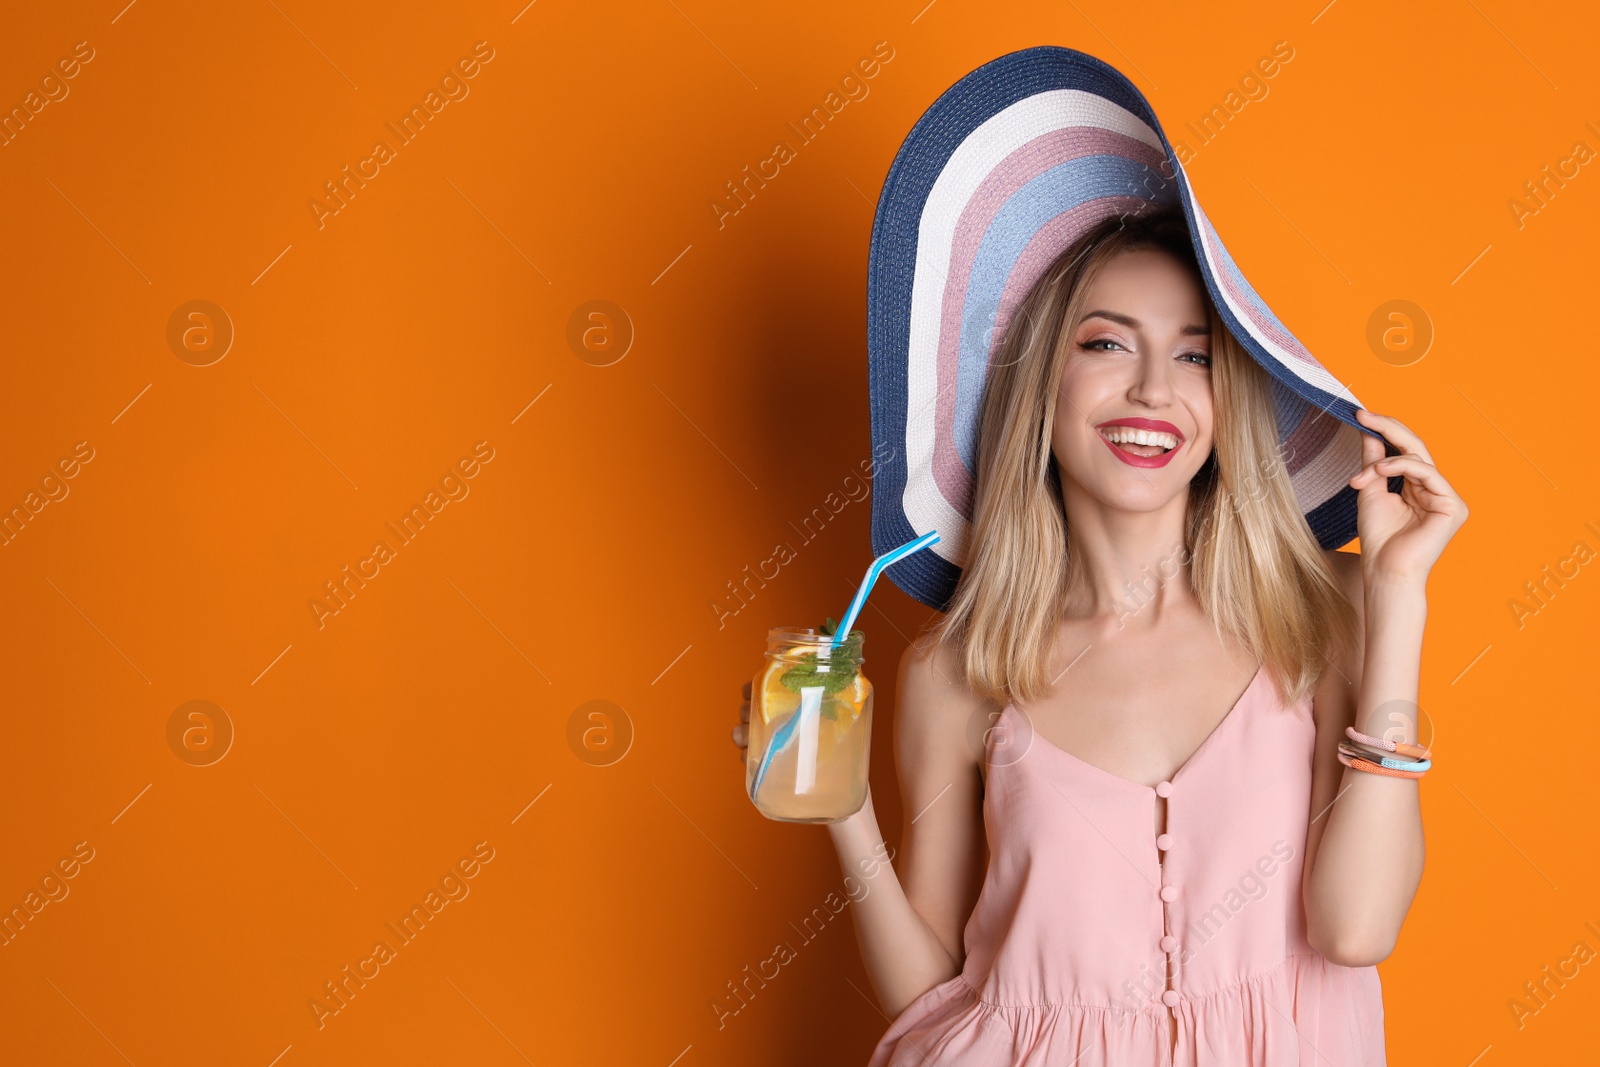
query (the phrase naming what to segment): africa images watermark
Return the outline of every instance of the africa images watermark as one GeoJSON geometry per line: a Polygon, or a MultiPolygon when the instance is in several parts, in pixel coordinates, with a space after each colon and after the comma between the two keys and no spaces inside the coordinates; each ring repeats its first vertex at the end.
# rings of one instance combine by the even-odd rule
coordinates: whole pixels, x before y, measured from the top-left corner
{"type": "MultiPolygon", "coordinates": [[[[394,536],[397,546],[403,547],[412,543],[450,502],[464,500],[471,491],[468,482],[481,472],[482,466],[492,461],[497,453],[487,440],[476,442],[473,453],[460,459],[438,480],[438,489],[429,489],[420,504],[415,504],[395,522],[386,522],[385,526],[394,536]]],[[[346,563],[337,579],[323,582],[325,596],[308,598],[307,604],[319,631],[325,628],[327,619],[343,611],[360,590],[382,573],[382,568],[398,558],[398,550],[382,538],[372,544],[370,556],[357,561],[354,570],[346,563]]]]}
{"type": "MultiPolygon", "coordinates": [[[[1519,1030],[1524,1029],[1528,1019],[1540,1014],[1569,982],[1578,977],[1583,967],[1596,958],[1596,951],[1584,939],[1575,942],[1569,955],[1552,966],[1547,963],[1542,969],[1540,979],[1526,981],[1523,986],[1523,999],[1516,997],[1508,999],[1507,1006],[1519,1030]]],[[[1600,927],[1593,921],[1585,921],[1585,928],[1600,938],[1600,927]]]]}
{"type": "Polygon", "coordinates": [[[481,874],[482,866],[494,861],[496,850],[485,840],[474,844],[472,854],[462,857],[439,878],[437,888],[429,887],[420,903],[414,903],[408,912],[395,921],[385,923],[386,930],[393,935],[393,945],[387,937],[375,941],[368,957],[358,960],[353,967],[347,963],[336,978],[324,982],[324,992],[308,999],[307,1003],[319,1031],[325,1028],[326,1020],[341,1013],[367,984],[381,975],[385,967],[397,960],[399,950],[414,941],[424,930],[450,903],[464,901],[472,890],[467,883],[481,874]]]}
{"type": "MultiPolygon", "coordinates": [[[[872,458],[859,461],[858,465],[865,482],[853,473],[843,477],[839,491],[829,491],[821,504],[800,520],[800,525],[789,524],[800,535],[802,547],[814,541],[821,531],[851,503],[865,500],[870,494],[870,485],[878,466],[894,456],[896,450],[887,442],[881,442],[874,447],[872,458]]],[[[724,629],[728,620],[740,614],[768,582],[777,578],[782,568],[798,558],[798,551],[792,542],[784,541],[775,546],[771,555],[757,564],[754,570],[747,564],[743,569],[741,578],[726,582],[727,593],[732,605],[715,598],[710,601],[710,608],[717,621],[717,630],[724,629]]]]}
{"type": "MultiPolygon", "coordinates": [[[[1185,127],[1195,135],[1198,146],[1202,148],[1212,143],[1231,122],[1235,121],[1250,103],[1264,101],[1271,91],[1267,82],[1281,72],[1281,68],[1295,58],[1295,49],[1285,40],[1275,43],[1271,53],[1262,57],[1238,79],[1238,91],[1230,90],[1219,104],[1215,104],[1196,121],[1185,121],[1185,127]]],[[[1181,165],[1187,166],[1199,151],[1182,139],[1174,139],[1173,149],[1181,165]]]]}
{"type": "Polygon", "coordinates": [[[369,157],[358,160],[353,169],[349,164],[344,165],[338,177],[324,182],[325,198],[311,198],[306,202],[320,230],[325,228],[327,219],[341,213],[367,184],[378,177],[384,167],[398,158],[398,149],[412,143],[423,131],[450,103],[464,101],[472,90],[468,82],[479,74],[482,66],[492,61],[497,54],[487,41],[479,41],[471,54],[460,59],[439,78],[437,89],[429,89],[419,104],[414,104],[395,122],[386,122],[385,127],[393,134],[394,146],[384,137],[374,142],[369,157]]]}
{"type": "Polygon", "coordinates": [[[38,889],[30,888],[20,903],[12,906],[0,916],[0,947],[8,947],[44,910],[50,903],[63,901],[70,893],[68,882],[80,873],[83,865],[90,863],[97,855],[93,846],[86,840],[76,843],[71,854],[62,858],[38,880],[38,889]]]}
{"type": "MultiPolygon", "coordinates": [[[[892,847],[880,841],[873,854],[860,859],[857,864],[861,879],[853,873],[844,876],[844,897],[831,889],[822,902],[802,919],[800,927],[789,924],[799,936],[802,948],[816,939],[826,927],[852,903],[859,904],[870,892],[870,881],[895,858],[892,847]]],[[[780,975],[782,967],[798,958],[798,950],[787,940],[779,942],[768,957],[760,961],[753,972],[750,965],[745,965],[737,984],[732,979],[725,984],[729,995],[710,1001],[710,1008],[718,1022],[718,1030],[724,1029],[728,1019],[739,1015],[765,986],[780,975]]]]}
{"type": "MultiPolygon", "coordinates": [[[[800,119],[798,127],[793,121],[786,123],[801,148],[811,144],[822,132],[851,103],[864,101],[871,91],[867,82],[881,72],[882,66],[892,61],[897,53],[886,40],[875,43],[872,55],[858,60],[852,69],[839,79],[839,90],[829,90],[821,102],[800,119]]],[[[782,173],[782,168],[798,158],[798,151],[786,138],[775,142],[770,155],[755,165],[754,174],[749,163],[742,168],[742,177],[725,182],[726,194],[708,202],[719,231],[725,229],[728,220],[740,214],[766,185],[782,173]]]]}
{"type": "MultiPolygon", "coordinates": [[[[1585,140],[1575,140],[1567,156],[1559,159],[1553,166],[1546,164],[1541,168],[1541,176],[1524,182],[1522,194],[1507,199],[1506,206],[1518,230],[1525,228],[1528,219],[1542,212],[1569,181],[1576,179],[1585,165],[1596,158],[1596,151],[1585,140]]],[[[1600,137],[1600,129],[1592,119],[1584,123],[1586,131],[1600,137]]]]}
{"type": "Polygon", "coordinates": [[[81,472],[82,466],[92,461],[96,455],[95,448],[86,440],[77,443],[70,455],[63,457],[39,479],[39,490],[28,490],[19,503],[0,515],[0,547],[9,546],[23,531],[51,502],[60,503],[71,493],[67,483],[81,472]]]}
{"type": "MultiPolygon", "coordinates": [[[[1582,567],[1598,557],[1595,550],[1586,540],[1576,540],[1568,554],[1554,563],[1544,565],[1540,577],[1525,582],[1522,595],[1508,599],[1507,606],[1519,630],[1525,629],[1528,619],[1539,615],[1569,582],[1580,576],[1582,567]]],[[[1600,541],[1600,530],[1593,521],[1585,522],[1585,528],[1600,541]]]]}
{"type": "Polygon", "coordinates": [[[38,79],[38,88],[28,90],[19,103],[13,105],[0,114],[0,147],[7,147],[27,129],[30,123],[37,122],[49,104],[64,101],[70,94],[71,89],[68,82],[78,76],[83,66],[95,60],[96,51],[85,39],[75,45],[72,53],[61,58],[38,79]]]}

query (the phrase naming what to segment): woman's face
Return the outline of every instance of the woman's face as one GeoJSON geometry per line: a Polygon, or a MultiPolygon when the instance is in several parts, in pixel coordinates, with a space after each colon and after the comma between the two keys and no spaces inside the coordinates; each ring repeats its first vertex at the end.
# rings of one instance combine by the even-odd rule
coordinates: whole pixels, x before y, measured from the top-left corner
{"type": "Polygon", "coordinates": [[[1052,446],[1064,483],[1072,482],[1107,507],[1143,513],[1159,509],[1184,493],[1212,450],[1214,413],[1210,366],[1211,343],[1207,304],[1199,281],[1190,268],[1164,251],[1142,249],[1121,253],[1108,262],[1087,293],[1086,314],[1063,339],[1068,346],[1057,396],[1052,446]]]}

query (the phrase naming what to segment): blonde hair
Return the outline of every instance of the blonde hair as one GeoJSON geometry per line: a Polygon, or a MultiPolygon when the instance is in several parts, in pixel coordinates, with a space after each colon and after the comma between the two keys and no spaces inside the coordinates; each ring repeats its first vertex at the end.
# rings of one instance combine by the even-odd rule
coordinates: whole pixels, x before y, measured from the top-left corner
{"type": "MultiPolygon", "coordinates": [[[[1067,596],[1079,576],[1052,446],[1057,391],[1070,346],[1065,342],[1085,311],[1085,296],[1108,262],[1122,252],[1150,248],[1166,251],[1199,275],[1186,224],[1175,211],[1103,220],[1057,257],[1019,305],[994,354],[983,395],[975,477],[975,506],[966,560],[946,614],[932,627],[937,641],[955,652],[973,694],[998,702],[1037,700],[1053,689],[1051,652],[1067,596]]],[[[1184,545],[1174,547],[1177,567],[1186,568],[1191,589],[1219,634],[1243,642],[1275,678],[1287,702],[1296,703],[1315,687],[1333,652],[1355,637],[1355,616],[1297,503],[1277,432],[1269,377],[1222,323],[1203,288],[1212,324],[1212,384],[1215,408],[1214,451],[1191,484],[1184,545]]]]}

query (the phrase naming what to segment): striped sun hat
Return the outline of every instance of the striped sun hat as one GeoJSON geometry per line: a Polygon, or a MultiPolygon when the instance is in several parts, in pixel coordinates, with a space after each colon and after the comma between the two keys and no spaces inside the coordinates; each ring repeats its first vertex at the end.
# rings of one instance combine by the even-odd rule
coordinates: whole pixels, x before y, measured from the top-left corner
{"type": "Polygon", "coordinates": [[[1341,547],[1356,535],[1356,494],[1346,483],[1361,467],[1357,400],[1279,321],[1241,274],[1195,197],[1191,184],[1144,96],[1125,76],[1097,58],[1065,47],[1040,46],[1009,53],[972,71],[940,96],[915,124],[893,162],[877,206],[869,254],[868,309],[871,434],[875,458],[872,525],[874,556],[937,529],[938,543],[893,565],[887,573],[902,590],[926,605],[946,611],[968,551],[981,396],[994,342],[1028,291],[1056,257],[1085,231],[1108,215],[1142,215],[1181,203],[1209,297],[1229,330],[1272,377],[1277,423],[1298,503],[1323,548],[1341,547]]]}

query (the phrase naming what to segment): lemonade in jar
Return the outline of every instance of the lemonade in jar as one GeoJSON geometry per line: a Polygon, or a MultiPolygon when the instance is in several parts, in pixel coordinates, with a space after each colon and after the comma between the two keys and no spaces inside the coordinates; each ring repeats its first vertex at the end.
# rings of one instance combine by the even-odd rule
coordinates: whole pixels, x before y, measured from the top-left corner
{"type": "Polygon", "coordinates": [[[862,672],[864,634],[855,629],[837,643],[831,617],[820,631],[807,628],[771,628],[763,665],[752,684],[747,757],[746,789],[753,803],[764,816],[775,820],[808,823],[837,822],[859,811],[867,797],[873,688],[862,672]]]}

